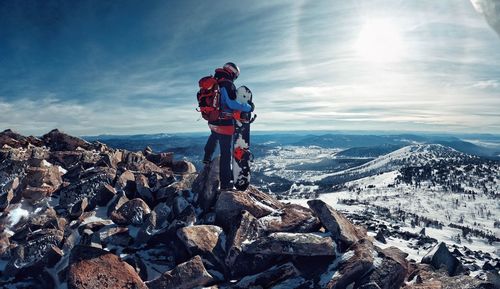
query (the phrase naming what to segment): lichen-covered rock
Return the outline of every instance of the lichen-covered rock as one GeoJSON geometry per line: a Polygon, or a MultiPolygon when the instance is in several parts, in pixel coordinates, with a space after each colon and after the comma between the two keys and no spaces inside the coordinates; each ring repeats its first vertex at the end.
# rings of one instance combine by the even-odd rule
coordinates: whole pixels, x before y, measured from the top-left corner
{"type": "Polygon", "coordinates": [[[228,268],[232,268],[237,262],[238,255],[243,251],[242,245],[257,240],[261,236],[263,231],[259,224],[257,220],[253,215],[246,211],[242,211],[240,215],[234,221],[232,225],[228,231],[229,231],[227,242],[227,249],[228,253],[225,261],[228,268]]]}
{"type": "Polygon", "coordinates": [[[156,222],[156,227],[157,229],[161,229],[167,227],[168,225],[172,210],[167,204],[162,202],[155,206],[153,210],[156,214],[157,221],[156,222]]]}
{"type": "Polygon", "coordinates": [[[141,174],[136,174],[135,176],[135,180],[137,196],[138,197],[144,200],[149,204],[153,204],[153,196],[152,191],[149,185],[149,181],[147,177],[145,175],[141,174]]]}
{"type": "Polygon", "coordinates": [[[142,153],[127,152],[123,154],[124,158],[120,164],[124,166],[129,170],[139,173],[145,174],[154,173],[162,173],[163,171],[162,169],[152,162],[147,160],[142,153]]]}
{"type": "Polygon", "coordinates": [[[362,228],[358,227],[353,224],[342,214],[331,207],[321,200],[316,199],[306,202],[315,214],[320,220],[323,225],[330,231],[333,239],[339,242],[342,247],[348,247],[356,243],[361,239],[366,237],[366,231],[362,228]]]}
{"type": "Polygon", "coordinates": [[[133,172],[129,170],[125,170],[118,176],[116,182],[115,187],[124,191],[127,193],[130,193],[135,192],[135,176],[133,172]]]}
{"type": "Polygon", "coordinates": [[[157,216],[155,211],[151,211],[148,215],[145,216],[145,220],[142,225],[137,234],[137,236],[134,241],[136,247],[141,247],[145,246],[155,232],[156,231],[157,221],[157,216]]]}
{"type": "Polygon", "coordinates": [[[6,272],[7,275],[14,276],[20,273],[27,272],[32,269],[39,270],[45,267],[54,265],[62,255],[59,247],[63,239],[63,232],[55,229],[43,229],[27,236],[27,240],[16,248],[13,256],[7,265],[6,272]]]}
{"type": "Polygon", "coordinates": [[[266,268],[270,267],[276,259],[274,255],[251,254],[243,252],[243,245],[259,238],[263,234],[263,230],[255,217],[246,211],[242,211],[239,216],[235,218],[227,232],[228,232],[226,247],[227,254],[225,259],[225,263],[230,275],[234,278],[238,278],[250,274],[254,274],[260,272],[266,268]]]}
{"type": "Polygon", "coordinates": [[[224,228],[230,227],[233,218],[239,215],[244,210],[250,212],[254,217],[259,218],[266,216],[282,208],[284,205],[274,198],[250,186],[246,191],[221,192],[215,206],[216,216],[216,223],[224,228]]]}
{"type": "Polygon", "coordinates": [[[145,220],[145,216],[151,212],[149,206],[141,199],[137,198],[129,201],[125,203],[121,206],[115,211],[111,214],[111,218],[114,223],[121,225],[132,225],[141,226],[145,220]]]}
{"type": "Polygon", "coordinates": [[[362,239],[349,248],[349,250],[339,257],[328,267],[327,271],[320,276],[319,284],[321,288],[336,289],[347,288],[347,286],[359,280],[364,276],[373,270],[374,264],[374,248],[372,243],[366,239],[362,239]]]}
{"type": "Polygon", "coordinates": [[[67,170],[73,169],[78,166],[82,164],[81,160],[82,162],[83,151],[51,151],[49,155],[49,162],[56,164],[61,166],[67,170]]]}
{"type": "Polygon", "coordinates": [[[105,247],[109,244],[121,246],[128,246],[131,242],[133,238],[129,234],[129,230],[127,227],[109,226],[97,232],[93,233],[94,235],[98,236],[98,242],[103,244],[105,247]]]}
{"type": "Polygon", "coordinates": [[[178,216],[177,214],[175,221],[180,223],[184,226],[191,226],[196,223],[197,219],[197,217],[195,209],[190,203],[178,216]]]}
{"type": "Polygon", "coordinates": [[[330,237],[323,237],[313,233],[294,233],[276,232],[260,238],[244,246],[244,251],[248,253],[255,254],[283,255],[306,256],[335,256],[336,245],[330,237]]]}
{"type": "Polygon", "coordinates": [[[237,283],[232,287],[237,289],[248,288],[268,288],[275,284],[279,283],[281,281],[293,277],[300,275],[298,271],[292,263],[287,263],[282,265],[272,267],[260,273],[254,275],[250,275],[243,278],[237,283]]]}
{"type": "Polygon", "coordinates": [[[206,270],[200,256],[196,256],[188,261],[180,264],[172,270],[164,273],[159,277],[147,283],[149,289],[189,289],[198,287],[202,287],[209,284],[215,280],[206,270]]]}
{"type": "Polygon", "coordinates": [[[207,269],[213,269],[224,273],[226,270],[224,266],[225,248],[225,243],[226,237],[221,227],[210,225],[193,225],[195,226],[184,227],[177,230],[177,234],[179,238],[183,243],[188,251],[192,255],[199,255],[208,262],[205,262],[207,269]]]}
{"type": "Polygon", "coordinates": [[[192,187],[192,191],[198,195],[197,201],[201,208],[205,211],[207,211],[215,205],[217,195],[218,191],[219,181],[219,157],[210,163],[210,166],[206,166],[200,174],[196,178],[193,182],[192,187]]]}
{"type": "Polygon", "coordinates": [[[294,204],[286,204],[279,210],[275,211],[268,215],[259,219],[259,221],[266,232],[270,233],[275,232],[285,232],[304,233],[317,231],[320,226],[320,222],[309,208],[294,204]]]}
{"type": "Polygon", "coordinates": [[[101,153],[101,157],[99,161],[95,165],[106,166],[112,168],[117,168],[119,163],[122,161],[123,157],[123,151],[119,150],[113,150],[115,151],[103,149],[105,151],[101,153]]]}
{"type": "Polygon", "coordinates": [[[408,273],[408,262],[405,258],[409,255],[394,247],[390,247],[385,249],[381,249],[375,246],[374,269],[358,283],[367,284],[366,289],[369,288],[368,284],[374,284],[381,289],[398,289],[403,285],[405,278],[408,273]]]}
{"type": "Polygon", "coordinates": [[[89,289],[100,288],[127,289],[131,288],[140,289],[147,289],[147,287],[136,272],[132,266],[122,260],[117,256],[107,251],[96,248],[84,246],[75,246],[71,252],[69,269],[68,274],[68,289],[89,289]]]}
{"type": "Polygon", "coordinates": [[[219,242],[219,238],[223,233],[222,228],[216,226],[210,225],[197,225],[193,226],[185,227],[178,229],[177,234],[180,239],[185,245],[188,250],[191,254],[195,254],[212,253],[219,242]]]}
{"type": "Polygon", "coordinates": [[[95,208],[98,202],[101,203],[101,200],[99,196],[101,192],[107,190],[105,185],[111,185],[116,175],[116,171],[104,168],[99,168],[87,173],[87,175],[71,184],[70,185],[59,190],[60,196],[59,205],[65,209],[70,209],[74,204],[87,197],[89,204],[89,208],[95,208]]]}
{"type": "Polygon", "coordinates": [[[54,166],[47,163],[47,166],[39,167],[35,167],[31,166],[27,168],[26,172],[26,176],[23,180],[20,185],[20,189],[22,190],[22,195],[24,198],[33,202],[39,201],[42,198],[50,196],[53,192],[59,188],[62,183],[62,173],[58,166],[54,166]]]}

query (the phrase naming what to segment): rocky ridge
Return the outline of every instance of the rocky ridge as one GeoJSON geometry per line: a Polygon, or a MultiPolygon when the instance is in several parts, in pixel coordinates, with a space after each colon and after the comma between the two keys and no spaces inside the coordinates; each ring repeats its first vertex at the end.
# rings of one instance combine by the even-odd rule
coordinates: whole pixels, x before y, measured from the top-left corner
{"type": "Polygon", "coordinates": [[[39,138],[22,136],[9,130],[0,133],[0,286],[23,288],[341,288],[496,288],[498,280],[483,281],[466,275],[460,262],[449,251],[445,243],[436,245],[421,262],[407,261],[405,253],[394,247],[382,249],[374,245],[364,228],[356,226],[338,211],[320,200],[308,201],[309,208],[281,202],[253,187],[244,192],[217,192],[217,161],[198,174],[190,161],[175,161],[172,153],[153,153],[148,147],[141,152],[114,149],[98,142],[91,143],[55,130],[39,138]]]}

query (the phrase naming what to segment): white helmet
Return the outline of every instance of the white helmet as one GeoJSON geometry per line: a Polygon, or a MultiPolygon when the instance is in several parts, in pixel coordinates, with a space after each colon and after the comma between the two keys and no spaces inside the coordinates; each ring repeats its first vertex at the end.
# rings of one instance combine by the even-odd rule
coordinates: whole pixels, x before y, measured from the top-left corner
{"type": "Polygon", "coordinates": [[[232,73],[234,77],[234,79],[237,79],[240,73],[240,71],[239,67],[235,64],[231,62],[226,62],[228,63],[224,64],[223,68],[228,71],[232,73]]]}

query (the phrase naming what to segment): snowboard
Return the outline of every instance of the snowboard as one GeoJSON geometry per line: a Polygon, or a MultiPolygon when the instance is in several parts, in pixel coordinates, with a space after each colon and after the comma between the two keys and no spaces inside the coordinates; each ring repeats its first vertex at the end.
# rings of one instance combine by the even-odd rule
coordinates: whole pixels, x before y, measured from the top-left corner
{"type": "MultiPolygon", "coordinates": [[[[250,183],[250,163],[252,160],[252,155],[250,151],[250,125],[255,119],[255,115],[252,119],[252,113],[241,112],[237,112],[234,114],[235,124],[235,131],[233,137],[233,161],[232,165],[233,177],[233,181],[234,185],[237,190],[246,190],[250,183]]],[[[246,86],[242,86],[237,89],[236,96],[236,100],[240,103],[249,103],[252,99],[252,92],[246,86]]]]}

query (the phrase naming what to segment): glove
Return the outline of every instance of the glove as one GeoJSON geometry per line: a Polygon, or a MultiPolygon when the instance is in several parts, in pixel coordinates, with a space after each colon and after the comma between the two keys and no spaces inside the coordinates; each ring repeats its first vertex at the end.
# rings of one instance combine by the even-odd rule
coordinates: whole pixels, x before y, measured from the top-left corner
{"type": "Polygon", "coordinates": [[[255,108],[255,106],[253,102],[249,102],[249,103],[251,107],[250,113],[251,112],[253,112],[255,108]]]}

